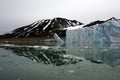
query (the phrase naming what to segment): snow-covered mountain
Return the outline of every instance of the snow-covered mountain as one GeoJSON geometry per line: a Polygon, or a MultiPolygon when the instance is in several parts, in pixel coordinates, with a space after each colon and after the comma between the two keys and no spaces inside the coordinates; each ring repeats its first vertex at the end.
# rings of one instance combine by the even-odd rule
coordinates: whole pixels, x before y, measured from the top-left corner
{"type": "Polygon", "coordinates": [[[18,38],[23,37],[21,38],[30,37],[49,37],[53,36],[54,33],[56,33],[60,36],[65,36],[65,32],[66,30],[65,28],[73,26],[71,27],[74,27],[82,24],[81,22],[74,20],[69,20],[65,18],[54,18],[52,19],[45,19],[37,21],[29,25],[18,28],[12,31],[1,36],[2,37],[9,38],[13,37],[18,38]]]}
{"type": "Polygon", "coordinates": [[[96,21],[91,23],[84,26],[81,27],[83,28],[76,29],[72,29],[74,30],[68,29],[66,32],[66,45],[69,46],[74,46],[72,45],[76,46],[74,45],[78,46],[82,45],[85,41],[86,42],[92,45],[93,43],[97,42],[104,43],[119,42],[120,42],[120,20],[113,17],[114,18],[111,18],[105,21],[96,21]]]}

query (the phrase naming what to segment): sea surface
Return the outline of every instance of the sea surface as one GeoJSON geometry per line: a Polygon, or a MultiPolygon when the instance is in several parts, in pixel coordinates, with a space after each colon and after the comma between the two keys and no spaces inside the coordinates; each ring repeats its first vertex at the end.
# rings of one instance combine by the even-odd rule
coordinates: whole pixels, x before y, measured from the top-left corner
{"type": "Polygon", "coordinates": [[[24,45],[4,44],[0,44],[0,80],[120,80],[120,43],[110,43],[106,45],[98,43],[95,43],[91,45],[87,44],[89,43],[84,43],[84,45],[80,46],[72,45],[74,46],[58,46],[36,45],[24,45]]]}

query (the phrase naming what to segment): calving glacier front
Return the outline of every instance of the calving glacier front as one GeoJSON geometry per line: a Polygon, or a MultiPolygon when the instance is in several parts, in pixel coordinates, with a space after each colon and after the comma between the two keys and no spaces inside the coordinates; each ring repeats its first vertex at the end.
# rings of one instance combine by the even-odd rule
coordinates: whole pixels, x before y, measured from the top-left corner
{"type": "Polygon", "coordinates": [[[104,22],[97,24],[99,23],[94,22],[95,24],[92,23],[90,26],[90,24],[82,27],[83,28],[75,29],[71,30],[73,29],[67,29],[66,34],[66,45],[78,45],[76,46],[80,45],[85,42],[86,44],[86,42],[90,43],[94,43],[98,42],[102,43],[100,42],[104,43],[119,42],[120,42],[120,20],[113,18],[110,19],[106,21],[102,21],[104,22]]]}

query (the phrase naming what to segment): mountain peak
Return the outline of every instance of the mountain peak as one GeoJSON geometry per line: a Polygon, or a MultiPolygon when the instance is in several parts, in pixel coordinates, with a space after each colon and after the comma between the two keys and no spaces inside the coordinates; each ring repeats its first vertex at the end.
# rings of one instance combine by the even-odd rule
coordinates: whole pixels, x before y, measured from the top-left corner
{"type": "Polygon", "coordinates": [[[83,24],[82,23],[78,21],[74,20],[70,20],[65,18],[55,17],[57,18],[49,19],[45,19],[39,20],[29,25],[18,28],[12,31],[11,32],[4,35],[2,35],[2,37],[6,37],[7,39],[7,37],[11,38],[11,37],[15,38],[14,37],[19,38],[23,37],[21,38],[28,37],[53,37],[54,33],[56,33],[60,36],[65,36],[65,30],[66,32],[65,28],[73,26],[72,27],[78,26],[83,24]]]}
{"type": "Polygon", "coordinates": [[[87,27],[100,24],[104,23],[106,21],[102,21],[99,20],[92,22],[82,27],[87,27]]]}
{"type": "Polygon", "coordinates": [[[117,21],[118,20],[114,17],[111,18],[106,21],[113,20],[117,21]]]}
{"type": "Polygon", "coordinates": [[[102,21],[98,20],[90,23],[82,27],[89,27],[94,25],[98,25],[104,23],[108,21],[117,21],[119,20],[114,17],[111,18],[105,21],[102,21]]]}

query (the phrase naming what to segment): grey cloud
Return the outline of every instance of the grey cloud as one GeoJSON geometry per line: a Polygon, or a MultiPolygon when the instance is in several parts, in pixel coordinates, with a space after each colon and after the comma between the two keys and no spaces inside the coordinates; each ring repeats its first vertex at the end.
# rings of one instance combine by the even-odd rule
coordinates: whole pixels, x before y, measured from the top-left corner
{"type": "Polygon", "coordinates": [[[0,33],[4,33],[5,32],[10,31],[15,28],[18,27],[29,24],[37,20],[46,18],[61,17],[65,17],[69,19],[76,19],[82,22],[83,22],[87,23],[98,19],[103,19],[101,20],[107,19],[113,16],[119,18],[120,18],[120,10],[119,12],[120,7],[119,2],[120,4],[120,0],[0,0],[0,29],[0,33]]]}

